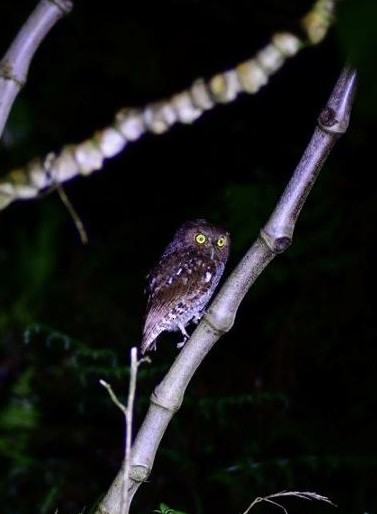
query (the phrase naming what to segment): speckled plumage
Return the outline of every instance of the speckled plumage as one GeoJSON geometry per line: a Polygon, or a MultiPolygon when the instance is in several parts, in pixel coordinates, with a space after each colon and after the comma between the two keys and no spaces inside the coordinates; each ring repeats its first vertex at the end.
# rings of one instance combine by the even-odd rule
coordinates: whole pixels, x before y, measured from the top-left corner
{"type": "Polygon", "coordinates": [[[188,337],[185,327],[192,321],[197,322],[202,317],[205,308],[218,284],[223,272],[229,253],[230,241],[228,232],[202,219],[186,222],[177,230],[172,241],[165,249],[155,267],[147,277],[147,288],[148,298],[146,315],[141,346],[141,354],[156,348],[156,339],[164,331],[181,331],[185,339],[178,346],[182,346],[188,337]]]}

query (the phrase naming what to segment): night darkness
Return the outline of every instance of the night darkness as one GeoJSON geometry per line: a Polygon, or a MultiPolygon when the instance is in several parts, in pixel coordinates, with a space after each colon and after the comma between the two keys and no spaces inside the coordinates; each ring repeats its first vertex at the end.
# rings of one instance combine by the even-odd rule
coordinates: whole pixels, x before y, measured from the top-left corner
{"type": "MultiPolygon", "coordinates": [[[[267,219],[306,146],[321,111],[346,60],[353,62],[359,70],[359,86],[348,132],[336,143],[300,216],[291,247],[268,266],[242,303],[232,330],[216,344],[190,383],[183,405],[166,432],[149,481],[138,490],[132,512],[151,512],[162,503],[189,514],[243,512],[254,498],[284,490],[313,491],[327,496],[338,505],[337,509],[323,503],[281,500],[290,513],[377,514],[377,359],[374,296],[376,189],[373,185],[377,106],[374,24],[377,8],[372,0],[345,0],[339,4],[337,23],[320,45],[303,50],[286,64],[256,96],[242,95],[234,102],[208,112],[192,125],[176,125],[164,136],[145,135],[93,175],[66,183],[65,190],[86,228],[90,243],[82,245],[73,221],[56,192],[32,201],[18,201],[0,213],[0,512],[7,514],[88,512],[114,479],[123,455],[123,418],[98,382],[103,377],[124,397],[130,348],[140,340],[145,304],[145,277],[178,226],[187,219],[206,218],[229,229],[233,244],[225,276],[244,254],[267,219]]],[[[298,19],[310,8],[311,1],[177,0],[156,3],[110,0],[103,5],[83,0],[51,31],[34,58],[27,82],[13,108],[0,148],[1,174],[69,143],[78,143],[112,122],[115,112],[125,106],[138,106],[169,96],[188,87],[198,77],[208,78],[251,57],[279,30],[299,31],[298,19]]],[[[176,355],[177,334],[161,336],[151,364],[141,367],[135,411],[136,430],[145,415],[151,393],[176,355]]],[[[16,32],[36,2],[3,0],[0,5],[0,55],[4,54],[16,32]]],[[[268,504],[255,507],[265,513],[277,508],[268,504]]]]}

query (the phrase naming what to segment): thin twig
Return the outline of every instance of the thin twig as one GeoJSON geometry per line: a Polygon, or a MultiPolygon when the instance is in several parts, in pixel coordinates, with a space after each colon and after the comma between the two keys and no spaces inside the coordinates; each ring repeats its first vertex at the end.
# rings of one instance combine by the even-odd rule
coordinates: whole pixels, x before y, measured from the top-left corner
{"type": "Polygon", "coordinates": [[[60,198],[63,203],[64,204],[73,220],[79,234],[81,241],[84,245],[88,243],[88,236],[82,221],[73,205],[65,191],[62,185],[56,182],[56,188],[60,198]]]}
{"type": "Polygon", "coordinates": [[[284,506],[277,502],[271,499],[276,498],[291,496],[296,497],[303,499],[310,500],[316,500],[325,502],[335,507],[338,506],[326,497],[317,493],[313,492],[287,491],[281,491],[283,492],[276,493],[263,497],[256,497],[243,514],[248,514],[251,509],[258,503],[263,502],[267,502],[272,504],[282,509],[285,514],[289,514],[287,510],[284,506]]]}
{"type": "Polygon", "coordinates": [[[118,398],[109,384],[101,378],[100,384],[106,388],[113,402],[123,413],[125,417],[126,432],[125,445],[125,456],[123,470],[122,494],[121,511],[122,514],[127,514],[129,507],[129,480],[131,460],[130,458],[131,454],[132,431],[133,417],[133,410],[135,398],[137,379],[137,373],[139,365],[144,362],[150,362],[149,357],[145,357],[139,360],[137,358],[137,347],[131,347],[131,357],[128,398],[126,407],[118,398]]]}
{"type": "Polygon", "coordinates": [[[122,498],[122,514],[126,514],[128,511],[128,495],[129,485],[130,463],[132,433],[133,413],[133,408],[135,397],[138,364],[137,355],[137,348],[133,347],[131,350],[131,363],[129,385],[129,391],[127,404],[126,421],[126,434],[125,453],[124,472],[122,498]]]}
{"type": "Polygon", "coordinates": [[[125,406],[119,400],[113,390],[110,384],[105,381],[101,378],[99,381],[101,385],[105,387],[107,390],[113,403],[123,412],[126,417],[127,414],[127,410],[125,406]]]}

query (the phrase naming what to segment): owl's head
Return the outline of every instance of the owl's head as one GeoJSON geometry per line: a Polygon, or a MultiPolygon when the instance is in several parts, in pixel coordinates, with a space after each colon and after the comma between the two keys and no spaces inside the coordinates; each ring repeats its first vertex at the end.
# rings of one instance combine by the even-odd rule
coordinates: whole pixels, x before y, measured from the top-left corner
{"type": "Polygon", "coordinates": [[[219,258],[224,262],[227,260],[230,248],[230,239],[229,232],[203,219],[198,219],[196,220],[188,221],[182,224],[175,234],[172,244],[177,250],[178,246],[186,249],[190,248],[204,255],[204,254],[208,255],[212,258],[219,258]]]}

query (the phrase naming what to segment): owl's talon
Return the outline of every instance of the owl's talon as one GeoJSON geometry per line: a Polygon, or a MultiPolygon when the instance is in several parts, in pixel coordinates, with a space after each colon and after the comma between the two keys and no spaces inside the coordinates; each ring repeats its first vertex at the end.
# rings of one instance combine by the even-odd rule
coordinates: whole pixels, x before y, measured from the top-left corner
{"type": "Polygon", "coordinates": [[[194,324],[198,324],[201,320],[203,316],[204,312],[202,312],[198,314],[192,319],[192,321],[194,324]]]}
{"type": "Polygon", "coordinates": [[[186,330],[184,326],[185,325],[179,324],[178,326],[181,332],[184,337],[184,343],[189,337],[189,335],[186,330]]]}
{"type": "Polygon", "coordinates": [[[176,346],[179,350],[180,349],[184,346],[188,339],[188,337],[185,337],[184,340],[179,343],[178,342],[176,346]]]}

